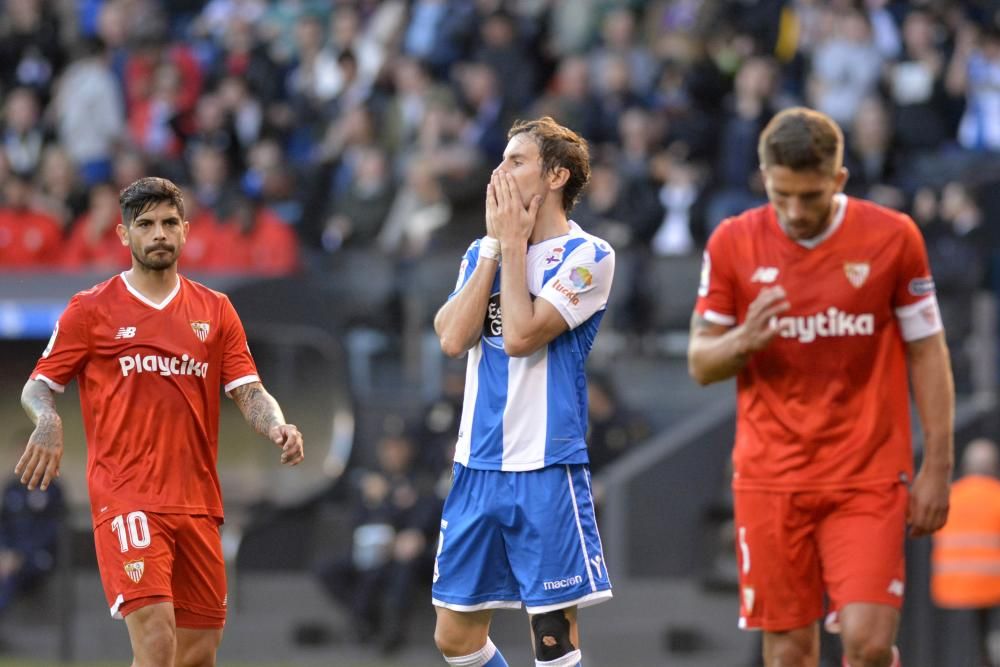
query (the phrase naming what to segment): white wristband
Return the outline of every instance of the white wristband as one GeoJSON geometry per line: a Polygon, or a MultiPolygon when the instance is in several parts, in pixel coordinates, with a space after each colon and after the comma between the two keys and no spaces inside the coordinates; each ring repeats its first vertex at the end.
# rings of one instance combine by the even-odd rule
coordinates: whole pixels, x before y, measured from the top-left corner
{"type": "Polygon", "coordinates": [[[490,236],[486,236],[481,239],[479,249],[479,257],[483,259],[490,259],[499,261],[501,252],[500,243],[498,239],[490,236]]]}

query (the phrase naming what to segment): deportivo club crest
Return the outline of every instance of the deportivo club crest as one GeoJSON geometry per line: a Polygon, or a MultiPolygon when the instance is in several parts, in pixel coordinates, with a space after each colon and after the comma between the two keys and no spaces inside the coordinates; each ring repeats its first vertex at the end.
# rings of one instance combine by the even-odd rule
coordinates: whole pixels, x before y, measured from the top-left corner
{"type": "Polygon", "coordinates": [[[856,288],[860,288],[867,279],[870,272],[870,264],[867,262],[845,262],[844,267],[845,274],[849,282],[856,288]]]}
{"type": "Polygon", "coordinates": [[[206,342],[210,329],[210,323],[206,321],[191,321],[191,326],[195,334],[202,342],[206,342]]]}
{"type": "Polygon", "coordinates": [[[135,583],[139,583],[144,573],[144,559],[138,559],[138,560],[126,562],[124,565],[124,569],[128,577],[135,583]]]}

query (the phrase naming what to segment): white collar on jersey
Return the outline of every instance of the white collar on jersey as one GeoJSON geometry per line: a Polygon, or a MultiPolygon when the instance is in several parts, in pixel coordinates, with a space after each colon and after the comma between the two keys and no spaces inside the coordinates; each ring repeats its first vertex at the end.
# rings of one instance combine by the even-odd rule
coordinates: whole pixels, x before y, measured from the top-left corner
{"type": "Polygon", "coordinates": [[[837,230],[842,223],[845,217],[847,205],[847,198],[845,194],[841,193],[837,193],[834,197],[834,205],[836,208],[833,219],[829,227],[821,234],[816,237],[795,241],[800,245],[810,249],[814,248],[827,239],[837,230]]]}
{"type": "Polygon", "coordinates": [[[131,285],[127,279],[124,270],[120,276],[127,290],[134,296],[142,302],[151,307],[158,310],[163,310],[175,297],[179,293],[181,281],[178,275],[177,283],[171,292],[162,302],[158,304],[150,300],[131,285]]]}

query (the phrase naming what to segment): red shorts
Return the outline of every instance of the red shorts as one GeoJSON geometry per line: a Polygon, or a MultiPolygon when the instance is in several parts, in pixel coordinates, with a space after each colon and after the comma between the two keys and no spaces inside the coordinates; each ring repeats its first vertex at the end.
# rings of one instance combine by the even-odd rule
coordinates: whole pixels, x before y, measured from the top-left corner
{"type": "Polygon", "coordinates": [[[901,608],[904,584],[904,545],[908,490],[902,483],[848,490],[805,492],[787,492],[738,490],[734,492],[737,561],[739,566],[741,607],[740,628],[778,632],[809,626],[824,615],[824,593],[828,595],[831,613],[849,603],[866,601],[901,608]]]}
{"type": "Polygon", "coordinates": [[[95,527],[94,532],[98,564],[105,593],[112,616],[119,619],[140,608],[159,602],[173,602],[177,627],[201,629],[222,628],[225,623],[227,598],[225,565],[222,553],[218,519],[205,515],[159,514],[137,511],[117,516],[95,527]]]}

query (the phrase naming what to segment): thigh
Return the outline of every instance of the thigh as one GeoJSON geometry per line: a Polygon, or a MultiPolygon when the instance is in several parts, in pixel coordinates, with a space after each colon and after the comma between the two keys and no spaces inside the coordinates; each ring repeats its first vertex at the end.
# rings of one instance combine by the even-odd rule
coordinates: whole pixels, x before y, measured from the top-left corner
{"type": "Polygon", "coordinates": [[[818,525],[817,534],[826,589],[830,599],[831,612],[835,614],[844,606],[851,603],[872,603],[900,609],[902,605],[905,577],[904,551],[906,511],[909,493],[903,484],[892,484],[888,486],[833,492],[829,498],[832,508],[818,525]]]}
{"type": "Polygon", "coordinates": [[[173,526],[166,520],[165,516],[136,510],[121,514],[99,524],[94,529],[95,546],[100,575],[110,611],[113,617],[120,619],[131,611],[154,601],[172,600],[172,580],[175,555],[175,538],[173,526]]]}
{"type": "Polygon", "coordinates": [[[811,505],[803,501],[808,495],[784,492],[736,490],[734,496],[736,543],[741,603],[739,624],[742,629],[758,629],[774,632],[782,632],[811,626],[823,614],[823,587],[819,557],[814,538],[815,515],[811,505]]]}
{"type": "Polygon", "coordinates": [[[205,515],[174,515],[179,523],[176,533],[177,550],[172,583],[174,604],[178,627],[205,630],[221,629],[225,624],[227,601],[226,574],[218,522],[215,518],[205,515]]]}
{"type": "Polygon", "coordinates": [[[515,519],[504,531],[508,555],[524,601],[529,613],[536,614],[572,606],[583,607],[611,598],[611,588],[595,517],[588,466],[580,464],[569,465],[561,464],[534,471],[510,474],[514,487],[515,519]]]}
{"type": "Polygon", "coordinates": [[[498,471],[474,470],[455,463],[453,483],[442,512],[441,527],[434,567],[432,595],[434,605],[460,612],[471,612],[484,609],[520,607],[520,599],[508,558],[500,526],[503,516],[511,511],[509,491],[505,487],[505,473],[498,471]]]}

